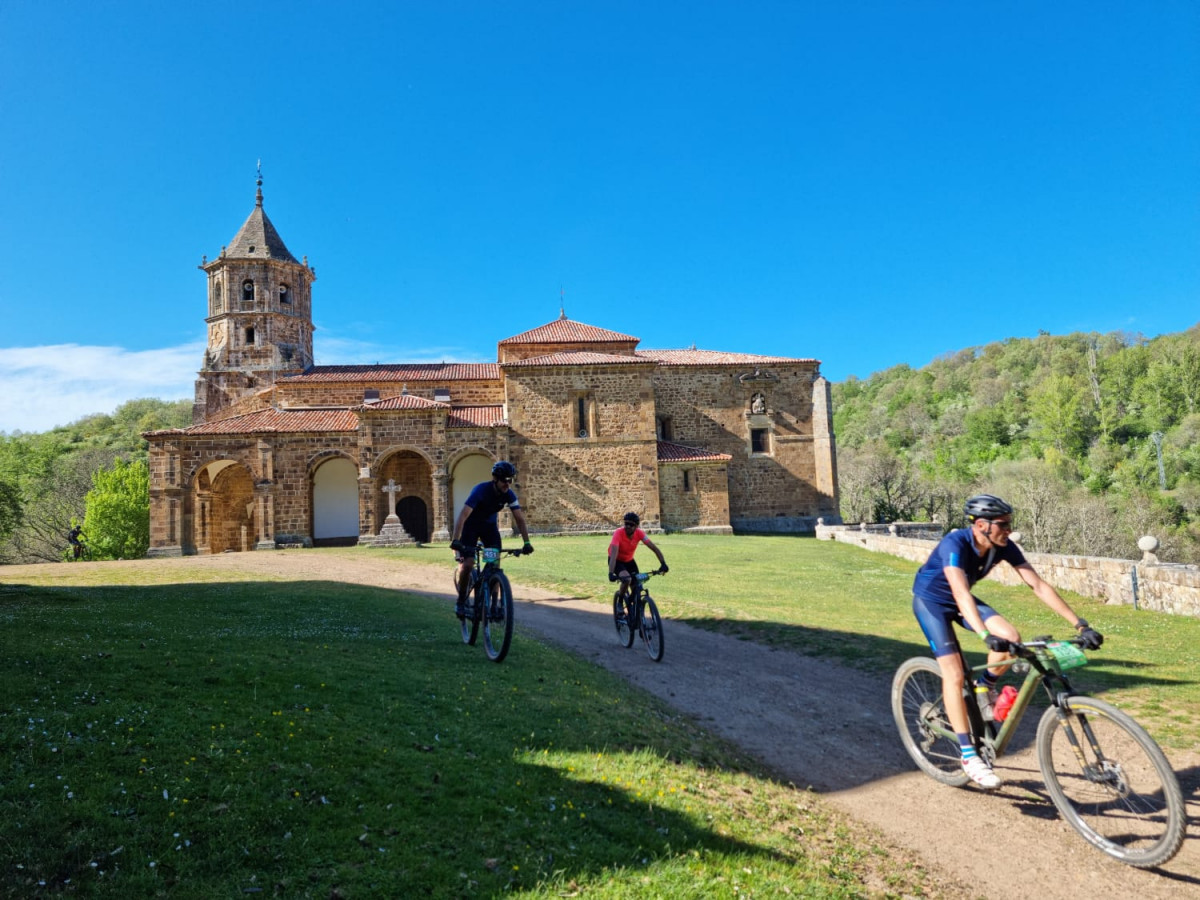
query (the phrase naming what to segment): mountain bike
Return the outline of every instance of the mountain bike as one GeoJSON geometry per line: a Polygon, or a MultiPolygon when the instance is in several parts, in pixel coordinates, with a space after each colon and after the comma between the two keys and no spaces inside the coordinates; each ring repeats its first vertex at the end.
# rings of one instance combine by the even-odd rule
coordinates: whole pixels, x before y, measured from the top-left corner
{"type": "MultiPolygon", "coordinates": [[[[1075,692],[1064,672],[1087,663],[1078,638],[1060,641],[1040,636],[1029,643],[1012,643],[1013,659],[1002,665],[1025,677],[1005,719],[1000,723],[986,720],[974,698],[973,681],[969,674],[964,685],[970,729],[978,754],[990,765],[1005,751],[1040,684],[1051,704],[1038,723],[1035,745],[1040,770],[1052,800],[1065,820],[1092,845],[1122,863],[1141,868],[1160,865],[1175,856],[1184,838],[1186,811],[1177,778],[1157,743],[1129,716],[1106,702],[1075,692]]],[[[936,660],[920,656],[903,662],[894,676],[891,697],[893,714],[905,747],[922,771],[944,784],[961,787],[970,781],[962,769],[959,743],[944,709],[941,671],[936,660]]],[[[963,656],[964,673],[980,672],[989,666],[968,667],[963,656]]]]}
{"type": "Polygon", "coordinates": [[[498,663],[504,659],[510,647],[513,632],[514,618],[513,602],[510,584],[500,565],[502,555],[522,556],[523,549],[486,548],[478,544],[475,548],[475,565],[470,573],[471,581],[466,594],[464,615],[459,617],[463,642],[474,646],[481,624],[483,629],[485,651],[490,659],[498,663]]]}
{"type": "Polygon", "coordinates": [[[646,583],[651,576],[665,574],[660,569],[651,572],[639,573],[632,576],[628,595],[623,599],[620,590],[615,592],[613,598],[614,617],[618,638],[627,649],[633,646],[635,630],[642,635],[649,657],[656,662],[662,661],[664,651],[664,642],[661,618],[656,603],[650,595],[646,583]]]}
{"type": "Polygon", "coordinates": [[[67,561],[90,561],[92,557],[90,549],[86,543],[81,540],[76,543],[69,544],[65,550],[64,555],[67,561]]]}

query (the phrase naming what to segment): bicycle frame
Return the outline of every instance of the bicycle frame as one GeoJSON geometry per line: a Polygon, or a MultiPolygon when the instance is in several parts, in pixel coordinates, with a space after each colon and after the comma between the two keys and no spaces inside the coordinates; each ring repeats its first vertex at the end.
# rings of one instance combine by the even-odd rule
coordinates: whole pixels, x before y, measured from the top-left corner
{"type": "MultiPolygon", "coordinates": [[[[1056,660],[1046,649],[1049,638],[1039,637],[1027,643],[1014,645],[1014,657],[995,666],[986,663],[973,667],[968,665],[963,650],[958,650],[965,670],[964,695],[967,699],[967,711],[972,730],[991,750],[994,757],[1002,756],[1016,731],[1039,685],[1043,688],[1052,706],[1062,706],[1062,698],[1075,693],[1068,679],[1061,671],[1056,660]],[[1029,667],[1009,713],[998,729],[993,721],[985,721],[971,694],[972,676],[990,668],[1010,668],[1024,663],[1029,667]]],[[[947,731],[946,736],[952,738],[956,737],[947,731]]]]}

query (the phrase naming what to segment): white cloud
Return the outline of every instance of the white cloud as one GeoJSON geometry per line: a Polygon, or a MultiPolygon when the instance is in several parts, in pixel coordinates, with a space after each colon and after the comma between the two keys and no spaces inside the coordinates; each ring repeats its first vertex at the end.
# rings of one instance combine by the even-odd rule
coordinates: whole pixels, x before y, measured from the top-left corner
{"type": "Polygon", "coordinates": [[[195,377],[203,358],[204,342],[197,342],[176,347],[132,352],[123,348],[69,344],[16,348],[0,348],[0,431],[42,432],[96,413],[109,413],[128,400],[151,397],[170,401],[193,398],[195,377]]]}
{"type": "MultiPolygon", "coordinates": [[[[205,344],[201,341],[175,347],[138,351],[115,347],[67,344],[17,348],[0,348],[0,432],[42,432],[95,413],[111,413],[121,404],[137,398],[157,398],[168,401],[194,398],[194,383],[203,360],[205,344]]],[[[326,333],[314,349],[318,364],[334,365],[485,361],[452,347],[401,349],[326,333]]]]}

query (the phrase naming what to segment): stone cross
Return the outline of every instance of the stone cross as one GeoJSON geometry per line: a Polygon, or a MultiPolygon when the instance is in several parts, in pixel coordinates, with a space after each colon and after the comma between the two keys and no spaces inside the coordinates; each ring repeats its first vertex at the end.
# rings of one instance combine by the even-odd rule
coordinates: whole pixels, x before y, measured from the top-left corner
{"type": "Polygon", "coordinates": [[[396,484],[392,478],[389,478],[387,485],[381,491],[389,495],[389,514],[385,522],[395,522],[399,521],[396,512],[396,495],[402,490],[402,486],[396,484]]]}

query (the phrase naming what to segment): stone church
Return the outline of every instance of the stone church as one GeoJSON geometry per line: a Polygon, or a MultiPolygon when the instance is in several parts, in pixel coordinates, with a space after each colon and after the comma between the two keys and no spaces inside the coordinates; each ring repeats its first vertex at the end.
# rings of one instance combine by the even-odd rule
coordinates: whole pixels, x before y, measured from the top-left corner
{"type": "Polygon", "coordinates": [[[639,338],[565,317],[498,341],[496,362],[368,365],[313,365],[312,266],[291,254],[264,210],[260,179],[254,208],[228,246],[199,266],[207,276],[207,346],[196,383],[192,426],[150,433],[151,557],[295,546],[446,541],[466,495],[499,458],[512,460],[518,471],[515,487],[534,534],[611,531],[628,509],[638,511],[647,530],[710,532],[812,532],[818,516],[837,522],[838,497],[830,389],[817,360],[691,349],[639,350],[639,338]]]}

